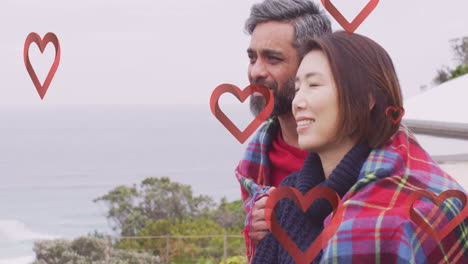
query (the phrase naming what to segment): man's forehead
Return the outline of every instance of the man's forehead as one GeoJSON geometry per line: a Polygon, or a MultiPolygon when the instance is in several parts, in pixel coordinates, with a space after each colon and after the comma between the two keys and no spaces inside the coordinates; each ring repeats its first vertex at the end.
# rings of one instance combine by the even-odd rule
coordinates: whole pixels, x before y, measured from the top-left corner
{"type": "Polygon", "coordinates": [[[272,21],[258,24],[253,32],[249,47],[250,50],[256,52],[263,52],[268,50],[273,51],[284,53],[288,50],[294,49],[293,44],[294,28],[290,23],[282,22],[272,21]]]}

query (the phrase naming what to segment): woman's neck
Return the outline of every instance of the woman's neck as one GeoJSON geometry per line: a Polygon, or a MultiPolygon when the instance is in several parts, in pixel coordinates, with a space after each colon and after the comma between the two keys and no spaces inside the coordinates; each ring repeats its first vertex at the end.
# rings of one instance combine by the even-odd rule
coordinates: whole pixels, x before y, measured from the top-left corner
{"type": "Polygon", "coordinates": [[[281,116],[278,116],[279,124],[280,122],[280,127],[284,142],[291,146],[298,148],[299,148],[297,130],[296,132],[297,125],[296,121],[292,113],[291,113],[286,114],[281,116]]]}
{"type": "Polygon", "coordinates": [[[341,161],[344,157],[357,143],[350,139],[346,139],[338,143],[334,143],[333,146],[321,151],[318,151],[317,154],[319,155],[324,173],[325,178],[328,178],[333,171],[341,161]]]}

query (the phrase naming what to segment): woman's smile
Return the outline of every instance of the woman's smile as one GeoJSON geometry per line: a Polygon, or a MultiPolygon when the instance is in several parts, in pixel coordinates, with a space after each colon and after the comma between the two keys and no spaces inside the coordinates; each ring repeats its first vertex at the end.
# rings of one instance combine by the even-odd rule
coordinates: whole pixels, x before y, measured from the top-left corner
{"type": "Polygon", "coordinates": [[[309,118],[301,118],[303,117],[296,119],[297,125],[297,133],[300,134],[309,128],[310,128],[313,123],[315,123],[315,119],[309,118]]]}

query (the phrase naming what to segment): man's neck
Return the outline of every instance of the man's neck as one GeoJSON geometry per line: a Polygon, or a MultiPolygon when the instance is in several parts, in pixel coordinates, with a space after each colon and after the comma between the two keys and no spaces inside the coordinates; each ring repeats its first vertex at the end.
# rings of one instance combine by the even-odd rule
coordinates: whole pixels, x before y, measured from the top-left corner
{"type": "Polygon", "coordinates": [[[294,117],[292,113],[291,113],[280,116],[278,116],[278,119],[284,142],[289,145],[294,147],[299,148],[298,141],[298,137],[296,127],[297,129],[297,124],[294,117]]]}

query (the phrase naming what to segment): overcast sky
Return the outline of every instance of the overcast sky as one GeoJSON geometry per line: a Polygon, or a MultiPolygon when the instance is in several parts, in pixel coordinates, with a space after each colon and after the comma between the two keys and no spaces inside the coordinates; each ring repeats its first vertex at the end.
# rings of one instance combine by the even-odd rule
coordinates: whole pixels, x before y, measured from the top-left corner
{"type": "MultiPolygon", "coordinates": [[[[216,86],[223,83],[231,83],[243,88],[248,84],[246,72],[248,64],[246,51],[250,38],[242,29],[252,4],[260,1],[244,0],[182,0],[178,1],[142,0],[83,0],[75,1],[53,0],[1,0],[0,5],[1,36],[0,47],[1,104],[135,104],[170,105],[189,104],[208,105],[210,94],[216,86]],[[23,47],[26,36],[31,32],[38,32],[41,36],[50,31],[57,35],[61,44],[62,56],[58,70],[43,101],[41,101],[25,68],[23,60],[23,47]]],[[[428,85],[442,65],[455,66],[449,40],[468,35],[468,0],[381,0],[377,7],[356,31],[375,40],[385,48],[393,59],[406,97],[417,94],[421,85],[428,85]]],[[[53,46],[49,44],[43,56],[34,43],[30,50],[31,62],[42,82],[51,64],[54,53],[53,46]]],[[[368,0],[332,0],[338,9],[348,18],[354,17],[368,0]]],[[[334,31],[341,28],[332,17],[334,31]]]]}

